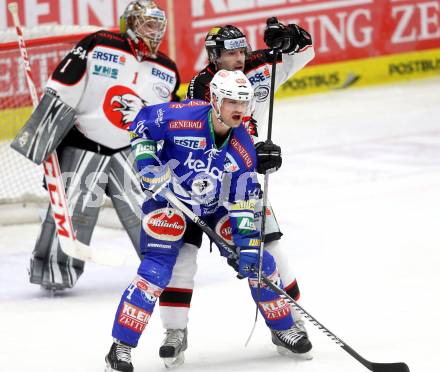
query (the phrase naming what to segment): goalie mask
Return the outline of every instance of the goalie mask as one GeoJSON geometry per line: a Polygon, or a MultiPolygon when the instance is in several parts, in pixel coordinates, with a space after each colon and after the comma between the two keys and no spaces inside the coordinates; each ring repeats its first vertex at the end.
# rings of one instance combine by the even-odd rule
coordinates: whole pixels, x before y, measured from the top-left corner
{"type": "Polygon", "coordinates": [[[216,64],[217,60],[220,56],[223,49],[224,50],[243,49],[246,53],[247,56],[250,53],[251,49],[247,42],[245,34],[241,30],[234,26],[230,25],[227,25],[223,27],[213,27],[208,33],[205,39],[205,46],[208,56],[209,62],[216,64]]]}
{"type": "Polygon", "coordinates": [[[255,107],[254,96],[254,91],[250,82],[244,73],[238,70],[234,71],[220,70],[214,76],[210,83],[210,98],[214,113],[219,120],[224,123],[223,119],[221,117],[221,108],[223,100],[226,98],[237,101],[247,102],[246,115],[251,115],[255,107]],[[216,102],[217,110],[214,104],[216,102]]]}
{"type": "Polygon", "coordinates": [[[157,51],[164,36],[167,22],[165,12],[159,8],[154,1],[148,0],[137,0],[129,3],[120,19],[120,32],[127,35],[134,42],[138,60],[142,60],[143,57],[149,57],[156,58],[157,51]]]}

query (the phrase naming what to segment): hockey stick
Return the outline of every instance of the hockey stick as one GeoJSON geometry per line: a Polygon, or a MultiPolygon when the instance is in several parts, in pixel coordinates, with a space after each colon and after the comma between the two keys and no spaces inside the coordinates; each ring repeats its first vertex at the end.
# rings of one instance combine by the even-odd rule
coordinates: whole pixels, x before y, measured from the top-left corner
{"type": "MultiPolygon", "coordinates": [[[[375,372],[410,372],[409,368],[404,362],[394,363],[382,363],[370,362],[364,358],[352,348],[328,329],[301,306],[279,286],[273,283],[262,273],[261,278],[263,282],[305,317],[309,321],[320,330],[345,351],[369,370],[375,372]]],[[[198,216],[181,201],[173,192],[168,189],[163,189],[161,194],[172,206],[185,214],[188,218],[202,229],[214,243],[228,252],[231,258],[238,259],[237,251],[235,246],[227,242],[212,229],[198,216]]],[[[145,192],[151,196],[154,194],[146,190],[145,192]]]]}
{"type": "MultiPolygon", "coordinates": [[[[74,231],[72,221],[58,159],[56,152],[53,152],[43,164],[44,172],[53,216],[61,249],[66,255],[84,261],[88,261],[103,265],[114,266],[118,266],[122,264],[126,257],[108,252],[98,251],[87,245],[82,243],[76,239],[76,234],[74,231]]],[[[24,67],[27,82],[34,108],[36,108],[39,102],[36,88],[33,81],[31,68],[23,34],[18,15],[18,6],[16,2],[8,4],[8,8],[12,16],[17,36],[19,49],[24,67]]]]}
{"type": "MultiPolygon", "coordinates": [[[[264,244],[266,220],[266,210],[268,202],[269,180],[269,176],[270,172],[266,172],[264,175],[264,181],[261,223],[261,237],[259,249],[259,255],[257,279],[257,298],[260,299],[260,293],[262,277],[262,265],[264,250],[264,244]]],[[[276,66],[278,55],[278,49],[272,49],[273,55],[273,59],[271,69],[271,84],[269,104],[268,130],[267,133],[267,142],[271,143],[274,97],[275,88],[276,66]]],[[[258,318],[259,310],[257,304],[255,314],[254,323],[248,338],[245,344],[246,347],[252,336],[256,326],[258,318]]]]}

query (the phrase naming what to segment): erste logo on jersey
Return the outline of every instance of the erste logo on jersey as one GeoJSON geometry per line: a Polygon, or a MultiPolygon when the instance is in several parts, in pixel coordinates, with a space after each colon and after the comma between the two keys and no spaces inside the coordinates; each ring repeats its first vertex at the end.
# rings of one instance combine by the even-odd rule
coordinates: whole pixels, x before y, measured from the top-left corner
{"type": "Polygon", "coordinates": [[[117,85],[110,88],[106,93],[103,104],[103,110],[107,119],[115,126],[122,129],[127,129],[135,118],[140,109],[147,105],[147,102],[140,98],[136,92],[129,88],[121,85],[117,85]]]}
{"type": "Polygon", "coordinates": [[[152,75],[171,84],[175,83],[174,82],[174,77],[171,75],[155,67],[153,67],[152,70],[152,75]]]}
{"type": "Polygon", "coordinates": [[[203,150],[206,148],[207,142],[205,137],[174,137],[174,143],[180,146],[191,149],[196,150],[203,150]]]}
{"type": "Polygon", "coordinates": [[[107,52],[100,51],[98,50],[94,50],[92,57],[94,59],[115,63],[121,65],[125,65],[126,61],[126,57],[124,55],[120,55],[107,52]]]}
{"type": "Polygon", "coordinates": [[[182,212],[176,210],[171,208],[160,208],[150,213],[143,218],[142,225],[145,232],[152,237],[159,240],[172,241],[177,241],[182,238],[186,227],[186,224],[182,212]]]}
{"type": "Polygon", "coordinates": [[[248,78],[251,84],[254,85],[257,83],[265,81],[265,80],[270,78],[270,72],[266,65],[263,71],[258,71],[254,73],[250,76],[248,76],[248,78]]]}

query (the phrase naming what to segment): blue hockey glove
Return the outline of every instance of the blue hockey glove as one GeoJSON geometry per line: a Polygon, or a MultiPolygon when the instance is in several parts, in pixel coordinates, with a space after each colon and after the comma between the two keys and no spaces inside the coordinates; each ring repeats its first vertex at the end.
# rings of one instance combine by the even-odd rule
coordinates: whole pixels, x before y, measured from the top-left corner
{"type": "Polygon", "coordinates": [[[171,178],[171,172],[168,166],[146,166],[141,172],[141,177],[142,187],[147,190],[153,193],[153,198],[157,201],[166,201],[166,199],[160,195],[163,189],[166,188],[171,178]]]}
{"type": "Polygon", "coordinates": [[[253,273],[252,269],[258,269],[259,254],[257,248],[251,248],[245,247],[247,248],[240,248],[239,257],[238,270],[240,274],[246,277],[250,277],[253,273]]]}

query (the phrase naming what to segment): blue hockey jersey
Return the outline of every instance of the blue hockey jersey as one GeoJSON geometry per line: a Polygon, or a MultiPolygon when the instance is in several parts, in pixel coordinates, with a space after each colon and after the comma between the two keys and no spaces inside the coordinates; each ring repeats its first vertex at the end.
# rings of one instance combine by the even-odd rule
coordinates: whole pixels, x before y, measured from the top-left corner
{"type": "Polygon", "coordinates": [[[198,216],[212,215],[222,204],[229,210],[233,233],[241,230],[256,233],[253,218],[255,203],[260,193],[260,187],[255,173],[256,155],[253,143],[243,124],[231,130],[228,136],[221,145],[217,147],[210,112],[212,107],[209,103],[198,100],[188,100],[181,102],[173,102],[145,107],[140,111],[130,127],[131,143],[135,152],[137,168],[141,175],[145,168],[152,165],[168,165],[172,170],[173,174],[170,187],[177,197],[189,205],[198,216]]]}

